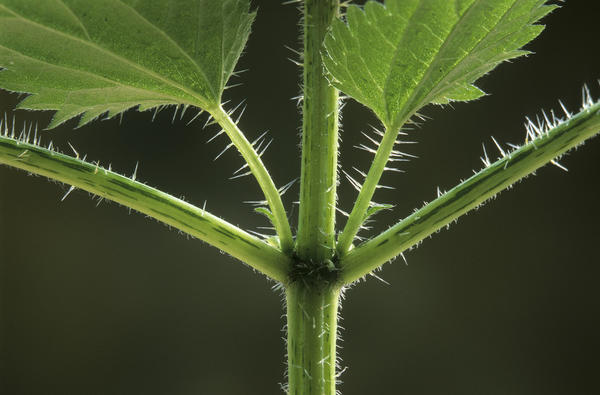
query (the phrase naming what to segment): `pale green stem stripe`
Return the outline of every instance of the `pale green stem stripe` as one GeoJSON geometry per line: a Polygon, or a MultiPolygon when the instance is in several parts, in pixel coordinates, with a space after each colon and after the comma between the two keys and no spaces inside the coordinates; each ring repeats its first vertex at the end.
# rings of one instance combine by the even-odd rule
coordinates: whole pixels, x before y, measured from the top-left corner
{"type": "Polygon", "coordinates": [[[387,128],[375,155],[374,159],[343,230],[338,238],[337,246],[337,253],[339,257],[343,257],[350,249],[354,239],[363,224],[374,194],[393,150],[398,133],[396,129],[391,129],[387,128]]]}
{"type": "Polygon", "coordinates": [[[287,324],[288,378],[288,395],[336,395],[336,355],[337,317],[340,292],[339,287],[322,284],[307,285],[301,280],[286,286],[287,324]]]}
{"type": "Polygon", "coordinates": [[[329,259],[334,255],[335,231],[335,215],[337,176],[338,137],[338,90],[330,85],[324,75],[324,68],[320,53],[324,38],[332,22],[338,13],[339,0],[305,0],[304,5],[304,70],[302,152],[300,201],[296,250],[297,255],[301,260],[319,262],[329,259]]]}
{"type": "Polygon", "coordinates": [[[485,201],[522,178],[532,173],[558,156],[575,147],[587,139],[600,132],[600,103],[591,106],[534,140],[529,142],[485,168],[470,178],[381,234],[350,251],[340,262],[342,269],[340,278],[343,283],[350,283],[362,277],[453,221],[470,210],[474,209],[485,201]]]}
{"type": "Polygon", "coordinates": [[[129,178],[80,159],[72,157],[35,145],[4,136],[0,136],[0,164],[4,164],[68,184],[138,211],[176,228],[192,236],[202,240],[222,250],[275,280],[286,283],[291,263],[289,258],[274,247],[206,211],[165,193],[129,178]]]}
{"type": "Polygon", "coordinates": [[[219,107],[218,109],[209,111],[215,120],[224,130],[247,163],[249,168],[261,187],[271,211],[273,224],[278,235],[281,249],[285,254],[290,254],[293,248],[293,238],[285,209],[282,202],[281,197],[273,181],[261,159],[249,141],[223,108],[219,107]]]}

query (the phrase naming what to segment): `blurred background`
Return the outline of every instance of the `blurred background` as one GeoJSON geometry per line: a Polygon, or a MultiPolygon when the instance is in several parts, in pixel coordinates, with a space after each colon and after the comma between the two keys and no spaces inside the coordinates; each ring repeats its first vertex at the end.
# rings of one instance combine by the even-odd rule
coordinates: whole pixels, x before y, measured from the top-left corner
{"type": "MultiPolygon", "coordinates": [[[[282,295],[271,288],[274,284],[216,249],[107,201],[98,205],[84,192],[77,190],[61,201],[67,187],[6,167],[0,167],[0,393],[10,395],[108,394],[121,395],[279,394],[284,377],[284,325],[282,295]]],[[[378,273],[389,285],[372,278],[347,290],[342,309],[342,394],[514,394],[598,394],[600,271],[598,252],[600,139],[594,139],[560,161],[570,172],[549,166],[423,243],[421,247],[406,254],[408,265],[398,259],[378,273]]],[[[419,158],[401,166],[407,173],[385,175],[384,183],[397,189],[377,192],[376,201],[396,204],[395,210],[379,216],[373,232],[386,228],[436,196],[436,188],[448,189],[481,167],[482,143],[493,153],[490,135],[503,142],[523,142],[525,116],[534,117],[542,108],[559,110],[558,98],[572,111],[579,110],[582,84],[589,84],[594,96],[599,98],[600,58],[596,41],[599,6],[594,2],[571,0],[544,20],[547,30],[527,48],[536,54],[504,64],[477,84],[491,95],[470,104],[426,108],[423,113],[431,118],[409,136],[418,143],[405,149],[419,158]]],[[[172,122],[173,110],[164,110],[151,123],[152,113],[127,112],[121,120],[100,121],[73,131],[75,120],[42,135],[66,153],[69,142],[88,158],[130,175],[139,160],[138,179],[201,206],[206,200],[208,210],[248,230],[267,225],[244,201],[262,197],[253,178],[227,179],[243,162],[233,148],[216,161],[212,160],[227,143],[224,135],[207,145],[216,128],[202,129],[203,117],[186,127],[193,113],[172,122]]],[[[284,46],[299,49],[298,10],[277,1],[253,1],[259,11],[247,49],[238,68],[249,70],[231,82],[243,84],[225,93],[233,106],[246,97],[248,107],[239,125],[252,139],[267,130],[274,141],[264,158],[278,186],[288,183],[299,175],[299,112],[294,99],[300,92],[300,69],[287,59],[297,57],[284,46]]],[[[366,140],[359,134],[378,122],[365,108],[349,100],[343,114],[341,165],[367,170],[371,156],[351,147],[366,140]]],[[[30,120],[46,126],[52,114],[14,112],[18,125],[30,120]]],[[[349,210],[356,194],[344,179],[339,190],[341,208],[349,210]]],[[[0,109],[11,117],[19,96],[0,91],[0,109]]],[[[285,204],[295,225],[298,184],[285,195],[285,204]]]]}

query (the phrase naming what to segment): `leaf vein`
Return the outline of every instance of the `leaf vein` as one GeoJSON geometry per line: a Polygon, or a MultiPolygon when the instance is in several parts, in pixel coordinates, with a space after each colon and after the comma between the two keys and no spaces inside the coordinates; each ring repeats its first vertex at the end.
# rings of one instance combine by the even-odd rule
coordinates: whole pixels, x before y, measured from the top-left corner
{"type": "Polygon", "coordinates": [[[87,30],[82,21],[63,0],[58,0],[64,7],[70,15],[72,15],[78,23],[82,29],[84,33],[89,40],[91,40],[91,38],[87,30]]]}
{"type": "MultiPolygon", "coordinates": [[[[72,40],[77,41],[83,44],[91,47],[109,56],[116,58],[126,64],[151,77],[179,90],[188,94],[198,100],[198,102],[194,104],[207,108],[209,107],[205,101],[195,93],[173,81],[158,74],[132,61],[106,49],[94,43],[83,40],[79,38],[51,28],[35,22],[20,15],[11,10],[16,16],[24,21],[40,28],[68,38],[72,40]]],[[[86,72],[89,74],[101,77],[111,81],[110,79],[98,75],[92,72],[86,72]]],[[[48,62],[42,61],[45,63],[57,66],[48,62]]],[[[15,52],[25,56],[16,50],[15,52]]]]}
{"type": "MultiPolygon", "coordinates": [[[[207,76],[205,72],[194,60],[183,48],[161,29],[151,23],[142,15],[134,8],[124,3],[120,0],[116,0],[124,6],[130,9],[137,15],[142,19],[152,28],[159,32],[163,36],[183,54],[195,67],[203,76],[207,82],[210,81],[207,76]]],[[[215,97],[218,97],[218,93],[214,91],[214,87],[209,84],[208,85],[215,97]]],[[[172,82],[176,84],[173,80],[172,82]]]]}

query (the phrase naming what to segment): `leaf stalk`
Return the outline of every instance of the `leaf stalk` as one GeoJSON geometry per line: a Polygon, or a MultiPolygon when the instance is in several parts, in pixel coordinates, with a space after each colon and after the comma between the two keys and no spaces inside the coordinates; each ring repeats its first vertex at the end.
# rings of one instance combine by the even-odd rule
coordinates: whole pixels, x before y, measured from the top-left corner
{"type": "Polygon", "coordinates": [[[250,170],[258,182],[264,194],[272,213],[273,224],[279,237],[279,241],[281,249],[285,254],[290,254],[293,248],[293,239],[287,215],[279,193],[273,181],[260,156],[237,125],[220,105],[216,110],[209,111],[215,120],[223,129],[229,137],[247,163],[250,170]]]}
{"type": "Polygon", "coordinates": [[[396,129],[385,128],[386,129],[364,182],[343,230],[338,237],[337,247],[337,253],[339,257],[343,257],[351,248],[355,237],[363,224],[374,194],[394,147],[398,134],[396,129]]]}

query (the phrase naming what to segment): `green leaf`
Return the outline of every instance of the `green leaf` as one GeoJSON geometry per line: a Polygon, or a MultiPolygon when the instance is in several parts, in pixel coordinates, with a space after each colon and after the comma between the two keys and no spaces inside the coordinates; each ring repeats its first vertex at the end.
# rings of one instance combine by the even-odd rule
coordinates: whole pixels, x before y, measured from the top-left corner
{"type": "Polygon", "coordinates": [[[210,110],[219,106],[222,93],[249,35],[254,13],[249,13],[249,0],[35,0],[0,0],[0,70],[0,87],[11,91],[31,93],[18,107],[26,109],[58,111],[49,127],[53,127],[81,114],[80,126],[106,113],[111,117],[139,104],[139,111],[166,105],[190,105],[210,110]]]}
{"type": "Polygon", "coordinates": [[[275,222],[274,221],[274,219],[273,215],[270,210],[265,207],[257,207],[253,209],[256,212],[263,215],[268,218],[271,223],[275,222]]]}
{"type": "Polygon", "coordinates": [[[538,35],[544,27],[533,24],[554,8],[543,0],[387,0],[384,5],[374,1],[367,2],[363,10],[356,6],[349,6],[346,17],[347,23],[337,19],[325,41],[324,63],[334,86],[373,110],[388,129],[399,129],[417,110],[430,103],[447,103],[451,101],[469,101],[480,97],[485,93],[471,84],[503,61],[529,53],[519,49],[538,35]]]}
{"type": "Polygon", "coordinates": [[[371,202],[365,214],[365,216],[363,222],[365,221],[379,212],[385,210],[389,210],[391,209],[395,206],[391,204],[386,204],[371,202]]]}

